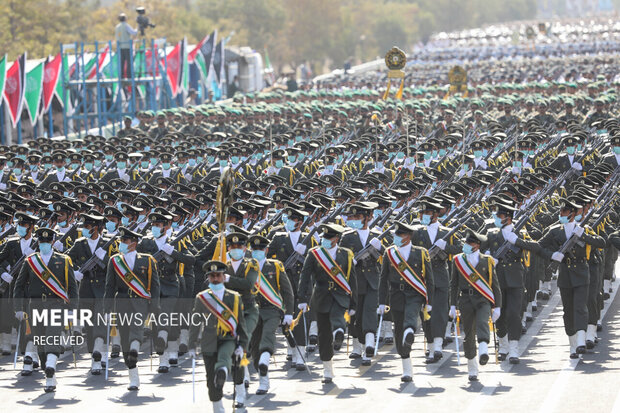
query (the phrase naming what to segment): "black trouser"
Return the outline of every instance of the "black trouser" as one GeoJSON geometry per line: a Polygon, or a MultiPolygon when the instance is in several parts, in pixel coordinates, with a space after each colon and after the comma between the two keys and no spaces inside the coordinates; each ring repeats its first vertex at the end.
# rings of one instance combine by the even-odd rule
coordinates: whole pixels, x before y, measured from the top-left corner
{"type": "Polygon", "coordinates": [[[586,330],[588,318],[587,298],[588,294],[588,285],[584,285],[570,288],[560,288],[560,291],[564,312],[563,316],[565,331],[568,336],[573,336],[578,330],[586,330]]]}
{"type": "Polygon", "coordinates": [[[519,287],[520,288],[509,288],[501,289],[502,295],[502,299],[501,312],[500,316],[496,322],[497,333],[499,337],[503,337],[508,334],[508,340],[519,340],[521,335],[521,308],[523,297],[523,289],[519,287]]]}
{"type": "Polygon", "coordinates": [[[588,314],[588,324],[596,325],[600,315],[599,299],[599,295],[601,295],[600,264],[598,262],[589,262],[590,272],[590,282],[588,288],[587,308],[588,314]]]}
{"type": "Polygon", "coordinates": [[[122,78],[130,78],[132,75],[132,67],[131,50],[128,48],[121,48],[120,50],[121,68],[122,78]]]}

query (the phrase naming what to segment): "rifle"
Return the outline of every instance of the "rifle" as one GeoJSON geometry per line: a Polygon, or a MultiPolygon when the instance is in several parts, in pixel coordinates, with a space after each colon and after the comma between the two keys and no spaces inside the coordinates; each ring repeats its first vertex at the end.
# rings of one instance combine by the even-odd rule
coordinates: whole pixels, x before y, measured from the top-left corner
{"type": "MultiPolygon", "coordinates": [[[[201,219],[193,226],[184,228],[170,243],[171,245],[175,245],[189,235],[193,233],[193,231],[199,228],[203,223],[207,217],[201,219]]],[[[173,261],[172,257],[164,252],[163,250],[159,250],[154,254],[152,254],[153,258],[159,263],[164,258],[168,263],[172,263],[173,261]]]]}
{"type": "MultiPolygon", "coordinates": [[[[354,256],[355,261],[359,262],[366,259],[370,255],[376,260],[380,257],[380,252],[375,249],[371,244],[368,244],[354,256]]],[[[383,227],[390,217],[392,213],[392,208],[388,208],[380,218],[380,222],[376,225],[381,228],[383,227]]],[[[391,227],[384,231],[377,237],[380,241],[387,236],[392,227],[391,227]]],[[[369,228],[374,228],[375,225],[369,226],[369,228]]]]}
{"type": "MultiPolygon", "coordinates": [[[[96,266],[97,266],[103,269],[106,267],[102,260],[99,259],[96,254],[92,254],[92,256],[86,261],[82,265],[79,269],[79,272],[84,273],[91,270],[96,266]]],[[[101,249],[107,252],[119,236],[120,235],[116,234],[101,247],[101,249]]],[[[128,229],[133,230],[138,224],[134,224],[128,229]]]]}
{"type": "Polygon", "coordinates": [[[273,223],[278,221],[281,217],[283,215],[284,209],[282,209],[269,220],[265,223],[257,230],[255,232],[256,234],[260,234],[271,226],[273,225],[273,223]]]}
{"type": "MultiPolygon", "coordinates": [[[[468,212],[465,216],[456,223],[453,228],[451,228],[449,232],[443,237],[441,239],[445,241],[449,240],[453,235],[457,233],[464,224],[468,221],[470,217],[474,215],[472,212],[468,212]]],[[[429,250],[428,249],[430,260],[437,256],[439,260],[444,260],[448,258],[448,254],[437,246],[433,244],[429,250]]]]}

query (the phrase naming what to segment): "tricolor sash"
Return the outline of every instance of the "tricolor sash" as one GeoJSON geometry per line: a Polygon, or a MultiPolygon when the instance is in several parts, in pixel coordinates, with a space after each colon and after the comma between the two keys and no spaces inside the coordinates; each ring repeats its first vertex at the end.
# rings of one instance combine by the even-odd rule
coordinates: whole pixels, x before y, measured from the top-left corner
{"type": "Polygon", "coordinates": [[[351,287],[350,287],[342,269],[335,261],[331,256],[323,247],[319,246],[311,250],[311,252],[317,260],[323,269],[324,269],[337,285],[341,287],[347,294],[351,295],[351,287]]]}
{"type": "Polygon", "coordinates": [[[57,296],[67,303],[69,303],[69,298],[67,290],[48,267],[44,263],[38,252],[27,257],[27,261],[30,267],[40,280],[57,296]]]}
{"type": "Polygon", "coordinates": [[[400,254],[394,245],[386,250],[390,262],[394,268],[399,274],[408,284],[422,295],[424,296],[425,300],[428,300],[426,285],[424,279],[417,274],[409,265],[400,254]]]}
{"type": "Polygon", "coordinates": [[[133,273],[126,262],[123,257],[119,254],[112,257],[112,261],[115,271],[117,274],[129,288],[142,298],[147,299],[151,299],[150,291],[146,288],[139,278],[133,273]]]}
{"type": "Polygon", "coordinates": [[[259,293],[270,303],[280,309],[284,308],[283,307],[283,300],[280,294],[273,287],[269,282],[266,276],[260,270],[259,275],[255,284],[255,286],[259,293]]]}
{"type": "Polygon", "coordinates": [[[238,320],[233,311],[209,289],[197,295],[203,304],[218,320],[218,330],[223,330],[223,332],[231,334],[231,336],[235,337],[238,320]]]}
{"type": "Polygon", "coordinates": [[[474,288],[494,305],[495,303],[494,295],[491,287],[488,283],[467,260],[464,254],[459,254],[454,257],[454,261],[458,270],[472,287],[474,288]]]}

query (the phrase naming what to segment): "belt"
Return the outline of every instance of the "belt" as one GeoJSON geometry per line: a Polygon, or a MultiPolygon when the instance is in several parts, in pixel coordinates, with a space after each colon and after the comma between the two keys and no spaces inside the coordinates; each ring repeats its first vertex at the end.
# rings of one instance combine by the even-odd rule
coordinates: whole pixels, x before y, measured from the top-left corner
{"type": "Polygon", "coordinates": [[[564,259],[564,262],[566,265],[570,265],[572,263],[583,263],[587,262],[586,258],[572,258],[568,257],[564,259]]]}
{"type": "Polygon", "coordinates": [[[328,285],[328,290],[331,291],[336,289],[336,287],[335,282],[330,280],[327,285],[328,285]]]}
{"type": "Polygon", "coordinates": [[[410,290],[413,288],[408,285],[409,284],[403,283],[396,283],[392,282],[391,285],[392,289],[401,291],[410,290]]]}
{"type": "Polygon", "coordinates": [[[461,296],[468,296],[474,295],[477,291],[471,288],[466,288],[468,289],[461,289],[461,296]]]}

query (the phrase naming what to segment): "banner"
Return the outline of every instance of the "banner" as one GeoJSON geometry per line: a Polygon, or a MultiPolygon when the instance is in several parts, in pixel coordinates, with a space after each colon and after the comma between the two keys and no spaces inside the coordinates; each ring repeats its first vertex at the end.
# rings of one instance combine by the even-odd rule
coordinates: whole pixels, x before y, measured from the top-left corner
{"type": "Polygon", "coordinates": [[[168,81],[171,89],[172,96],[176,97],[179,91],[179,85],[181,80],[182,70],[182,43],[184,42],[179,42],[174,48],[167,56],[165,62],[162,62],[162,65],[166,67],[168,81]]]}
{"type": "Polygon", "coordinates": [[[25,69],[26,53],[19,57],[7,71],[4,92],[4,97],[9,109],[13,129],[19,120],[23,107],[26,77],[25,69]]]}
{"type": "Polygon", "coordinates": [[[25,101],[25,106],[28,112],[32,124],[34,124],[39,115],[40,106],[43,87],[44,69],[45,64],[42,62],[27,73],[26,78],[24,99],[25,101]]]}
{"type": "Polygon", "coordinates": [[[221,86],[222,80],[223,75],[224,77],[224,57],[223,52],[224,48],[223,45],[223,41],[220,41],[217,45],[215,49],[213,60],[213,66],[217,84],[221,86]]]}
{"type": "Polygon", "coordinates": [[[48,111],[52,101],[58,82],[60,75],[62,58],[60,53],[50,61],[49,57],[46,59],[44,67],[43,86],[43,106],[40,112],[44,113],[48,111]]]}
{"type": "Polygon", "coordinates": [[[4,89],[6,77],[6,64],[7,58],[6,53],[3,58],[0,61],[0,105],[1,103],[4,89]]]}
{"type": "Polygon", "coordinates": [[[202,79],[206,82],[208,78],[209,74],[212,69],[212,62],[214,47],[217,37],[217,30],[214,30],[211,34],[203,39],[188,55],[188,62],[196,64],[201,74],[202,79]]]}

